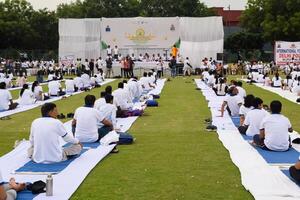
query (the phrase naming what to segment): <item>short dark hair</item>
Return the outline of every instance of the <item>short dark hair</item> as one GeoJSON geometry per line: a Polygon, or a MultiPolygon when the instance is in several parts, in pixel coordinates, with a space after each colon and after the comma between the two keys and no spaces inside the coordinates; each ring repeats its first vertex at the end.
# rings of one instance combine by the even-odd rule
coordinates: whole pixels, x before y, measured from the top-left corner
{"type": "Polygon", "coordinates": [[[237,86],[242,87],[243,84],[242,81],[237,81],[237,86]]]}
{"type": "Polygon", "coordinates": [[[143,75],[145,77],[147,77],[147,72],[144,72],[143,75]]]}
{"type": "Polygon", "coordinates": [[[104,91],[103,90],[100,94],[101,99],[102,98],[106,96],[104,95],[108,94],[104,91]]]}
{"type": "Polygon", "coordinates": [[[52,103],[44,103],[46,104],[42,105],[41,110],[42,117],[49,117],[49,112],[54,110],[55,107],[56,109],[56,104],[52,103]]]}
{"type": "Polygon", "coordinates": [[[270,109],[273,115],[274,114],[280,114],[282,107],[282,103],[280,101],[276,100],[275,100],[273,101],[272,101],[270,105],[270,109]]]}
{"type": "Polygon", "coordinates": [[[127,83],[127,80],[123,80],[123,83],[127,83]]]}
{"type": "Polygon", "coordinates": [[[108,85],[107,87],[106,85],[105,92],[108,94],[112,94],[112,86],[108,85]]]}
{"type": "Polygon", "coordinates": [[[85,105],[88,106],[94,106],[95,100],[96,102],[96,97],[93,95],[87,95],[85,98],[85,105]]]}
{"type": "Polygon", "coordinates": [[[254,108],[258,108],[259,106],[259,105],[263,104],[263,100],[257,97],[256,97],[253,102],[253,106],[254,108]]]}
{"type": "Polygon", "coordinates": [[[247,108],[251,108],[249,107],[253,106],[255,98],[254,95],[250,94],[246,96],[244,100],[244,106],[247,108]]]}
{"type": "Polygon", "coordinates": [[[111,103],[113,100],[113,96],[110,94],[106,94],[104,98],[105,98],[106,103],[111,103]]]}
{"type": "Polygon", "coordinates": [[[124,88],[124,86],[123,82],[119,82],[118,84],[118,88],[124,88]]]}
{"type": "Polygon", "coordinates": [[[5,82],[1,82],[0,85],[0,89],[6,89],[6,83],[5,82]]]}

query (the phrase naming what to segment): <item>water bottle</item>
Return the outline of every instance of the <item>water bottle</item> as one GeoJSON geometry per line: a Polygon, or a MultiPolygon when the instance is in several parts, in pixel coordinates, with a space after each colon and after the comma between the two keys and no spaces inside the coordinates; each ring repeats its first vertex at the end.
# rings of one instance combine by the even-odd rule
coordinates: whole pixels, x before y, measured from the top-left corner
{"type": "Polygon", "coordinates": [[[46,196],[53,196],[53,178],[51,174],[50,173],[47,177],[46,182],[46,196]]]}

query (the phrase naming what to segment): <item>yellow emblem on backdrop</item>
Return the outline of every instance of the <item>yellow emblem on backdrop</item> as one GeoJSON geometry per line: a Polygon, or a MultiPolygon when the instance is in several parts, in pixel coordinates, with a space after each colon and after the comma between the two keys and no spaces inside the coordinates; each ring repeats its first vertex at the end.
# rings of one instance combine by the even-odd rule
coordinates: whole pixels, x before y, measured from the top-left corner
{"type": "Polygon", "coordinates": [[[138,28],[135,33],[136,34],[126,34],[126,38],[127,38],[137,44],[142,44],[146,43],[154,38],[155,38],[155,36],[151,34],[147,35],[146,34],[144,29],[142,28],[138,28]]]}

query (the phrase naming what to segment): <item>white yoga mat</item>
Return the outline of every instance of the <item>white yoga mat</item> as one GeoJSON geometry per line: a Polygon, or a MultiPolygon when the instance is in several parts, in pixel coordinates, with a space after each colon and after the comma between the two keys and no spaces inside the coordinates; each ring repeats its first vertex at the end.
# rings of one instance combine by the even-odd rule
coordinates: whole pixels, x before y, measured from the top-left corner
{"type": "MultiPolygon", "coordinates": [[[[219,108],[221,107],[221,103],[220,99],[225,98],[214,95],[214,91],[210,89],[200,80],[195,80],[197,87],[203,91],[203,95],[210,99],[209,103],[215,107],[210,108],[212,115],[213,124],[218,127],[217,133],[221,142],[222,142],[225,148],[229,151],[231,160],[239,168],[241,175],[241,180],[244,187],[253,195],[255,199],[262,200],[284,200],[289,199],[293,200],[300,199],[300,188],[280,171],[279,167],[275,167],[268,164],[252,146],[246,141],[242,137],[232,122],[229,115],[226,113],[223,118],[219,117],[220,113],[219,108]]],[[[294,137],[298,137],[295,134],[294,137]]]]}

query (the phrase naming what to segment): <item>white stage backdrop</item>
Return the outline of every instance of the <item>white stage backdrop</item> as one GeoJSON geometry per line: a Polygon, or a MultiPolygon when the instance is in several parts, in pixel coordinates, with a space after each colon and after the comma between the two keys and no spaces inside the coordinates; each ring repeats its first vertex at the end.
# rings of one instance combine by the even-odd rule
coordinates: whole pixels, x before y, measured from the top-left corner
{"type": "Polygon", "coordinates": [[[70,63],[72,58],[74,59],[79,58],[86,59],[94,59],[100,56],[100,27],[101,29],[100,19],[59,19],[59,34],[60,38],[59,43],[59,56],[61,61],[65,63],[70,63]]]}
{"type": "Polygon", "coordinates": [[[165,18],[148,18],[138,17],[136,18],[113,18],[91,19],[59,19],[59,33],[60,37],[59,46],[59,56],[66,64],[71,59],[81,58],[96,59],[101,55],[101,43],[109,45],[113,48],[116,44],[121,52],[132,53],[142,52],[155,53],[164,53],[163,49],[169,49],[181,38],[180,53],[185,57],[189,57],[193,66],[200,65],[202,59],[205,57],[216,59],[217,53],[223,53],[223,39],[224,35],[223,28],[222,17],[187,18],[189,17],[179,18],[180,17],[165,18]]]}
{"type": "Polygon", "coordinates": [[[216,60],[217,53],[223,53],[224,35],[222,17],[206,17],[200,18],[184,17],[180,19],[180,39],[181,37],[180,53],[184,57],[189,57],[190,61],[194,67],[200,65],[202,59],[206,57],[209,58],[211,57],[216,60]]]}
{"type": "Polygon", "coordinates": [[[280,65],[284,65],[291,62],[300,64],[300,42],[290,42],[280,41],[276,41],[275,46],[275,60],[276,64],[280,65]]]}
{"type": "Polygon", "coordinates": [[[177,42],[179,38],[179,17],[165,18],[150,18],[138,17],[136,18],[102,18],[101,25],[101,39],[104,43],[113,47],[116,45],[120,48],[124,49],[147,48],[169,48],[177,42]]]}

